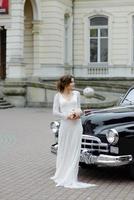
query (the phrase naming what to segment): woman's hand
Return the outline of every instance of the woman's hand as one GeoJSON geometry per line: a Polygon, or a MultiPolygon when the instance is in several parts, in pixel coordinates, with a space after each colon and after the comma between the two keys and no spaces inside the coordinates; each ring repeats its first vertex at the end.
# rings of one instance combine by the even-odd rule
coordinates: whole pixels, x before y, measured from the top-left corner
{"type": "Polygon", "coordinates": [[[79,119],[80,117],[79,113],[75,113],[74,118],[75,119],[79,119]]]}
{"type": "Polygon", "coordinates": [[[74,116],[72,113],[68,115],[67,119],[71,120],[75,117],[74,116]]]}
{"type": "Polygon", "coordinates": [[[70,114],[67,119],[74,120],[81,118],[80,117],[79,113],[74,112],[70,114]]]}

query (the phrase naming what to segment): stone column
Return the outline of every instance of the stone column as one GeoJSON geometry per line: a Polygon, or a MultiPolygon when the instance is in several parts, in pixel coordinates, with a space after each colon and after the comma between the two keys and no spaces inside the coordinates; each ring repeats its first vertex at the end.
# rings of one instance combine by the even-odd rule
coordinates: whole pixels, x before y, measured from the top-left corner
{"type": "Polygon", "coordinates": [[[34,79],[38,79],[40,76],[40,20],[34,20],[33,23],[33,31],[32,29],[33,37],[33,73],[32,78],[34,79]]]}
{"type": "Polygon", "coordinates": [[[11,18],[12,22],[11,23],[11,27],[8,29],[7,30],[7,67],[6,78],[9,79],[24,79],[25,77],[24,58],[23,52],[24,38],[24,16],[23,5],[22,1],[14,0],[12,3],[12,7],[11,18]]]}

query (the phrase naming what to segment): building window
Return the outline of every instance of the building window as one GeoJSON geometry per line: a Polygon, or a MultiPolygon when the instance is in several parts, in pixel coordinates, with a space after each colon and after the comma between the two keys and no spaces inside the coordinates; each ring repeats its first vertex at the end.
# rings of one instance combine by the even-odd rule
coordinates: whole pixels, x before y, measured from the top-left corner
{"type": "Polygon", "coordinates": [[[90,23],[89,34],[89,39],[90,51],[89,62],[91,63],[95,62],[96,63],[108,62],[108,21],[107,17],[104,17],[98,16],[96,17],[90,18],[89,23],[90,23]]]}

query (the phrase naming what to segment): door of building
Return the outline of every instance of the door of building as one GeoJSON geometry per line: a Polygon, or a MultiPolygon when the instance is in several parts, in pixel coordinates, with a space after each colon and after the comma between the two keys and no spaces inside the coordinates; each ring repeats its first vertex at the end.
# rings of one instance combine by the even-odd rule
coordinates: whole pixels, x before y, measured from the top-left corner
{"type": "Polygon", "coordinates": [[[0,27],[0,79],[5,79],[6,75],[6,29],[5,31],[4,27],[0,27]]]}

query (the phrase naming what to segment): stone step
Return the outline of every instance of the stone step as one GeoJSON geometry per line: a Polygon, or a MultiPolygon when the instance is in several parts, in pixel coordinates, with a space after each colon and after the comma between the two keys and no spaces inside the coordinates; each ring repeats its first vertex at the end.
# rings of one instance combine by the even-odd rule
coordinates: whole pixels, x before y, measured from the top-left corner
{"type": "Polygon", "coordinates": [[[2,109],[13,108],[14,106],[13,105],[9,105],[3,106],[0,105],[0,109],[2,109]]]}
{"type": "Polygon", "coordinates": [[[5,109],[15,107],[5,99],[2,97],[0,97],[0,109],[5,109]]]}

